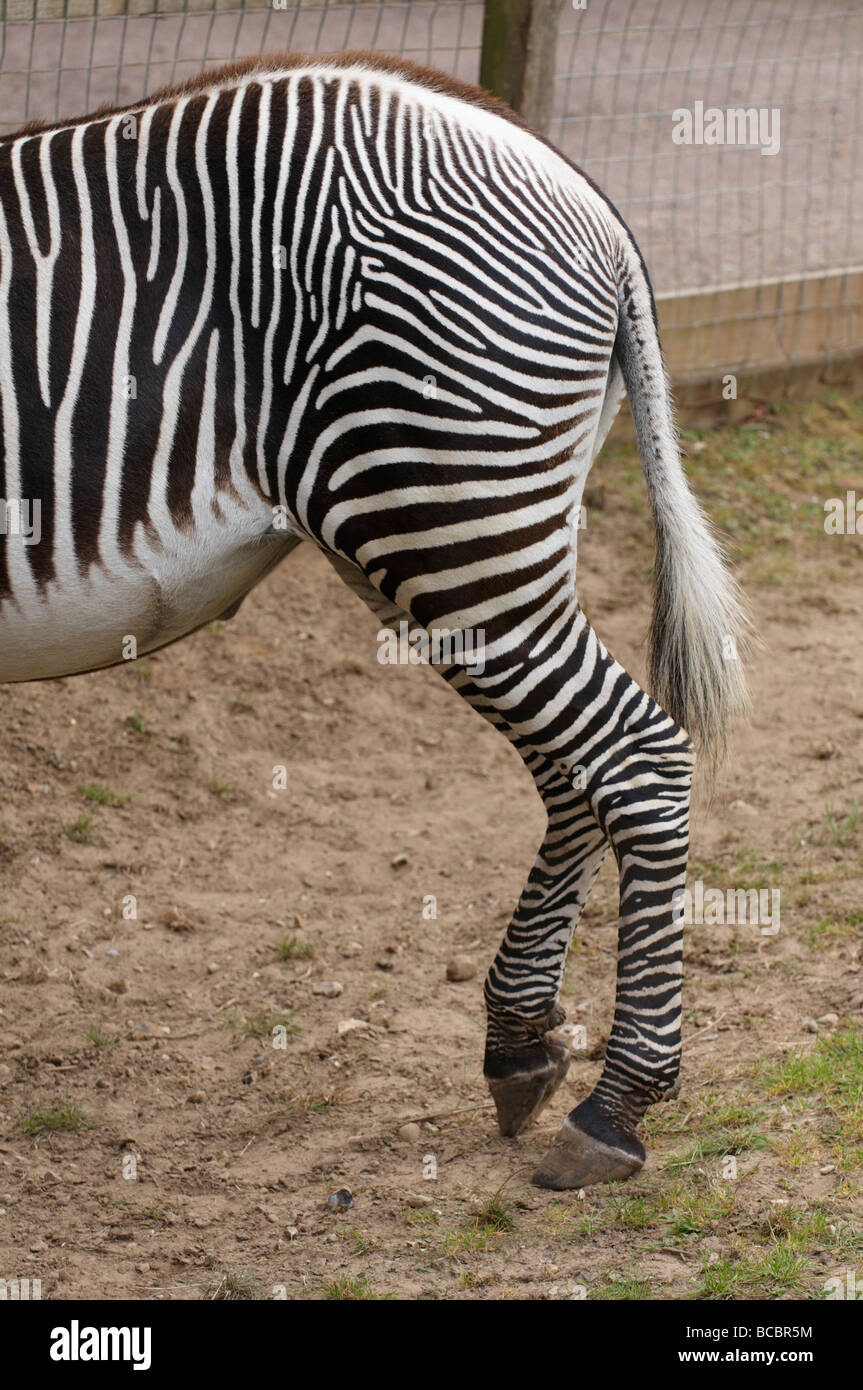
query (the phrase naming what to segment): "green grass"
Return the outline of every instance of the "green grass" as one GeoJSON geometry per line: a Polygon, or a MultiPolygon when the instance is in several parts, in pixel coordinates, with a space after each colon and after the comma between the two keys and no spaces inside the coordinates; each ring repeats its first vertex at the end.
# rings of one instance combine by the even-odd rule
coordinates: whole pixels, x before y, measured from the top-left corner
{"type": "Polygon", "coordinates": [[[701,1282],[694,1296],[698,1299],[723,1299],[731,1297],[743,1299],[773,1298],[790,1292],[799,1294],[807,1275],[813,1277],[804,1255],[784,1243],[762,1253],[745,1253],[737,1259],[727,1258],[711,1259],[708,1255],[702,1258],[701,1282]]]}
{"type": "Polygon", "coordinates": [[[414,1209],[412,1208],[407,1210],[404,1217],[405,1223],[412,1226],[419,1225],[435,1224],[439,1222],[440,1218],[438,1213],[431,1208],[425,1209],[414,1209]]]}
{"type": "Polygon", "coordinates": [[[839,1029],[831,1036],[818,1036],[814,1048],[808,1051],[801,1050],[775,1061],[762,1063],[759,1069],[761,1082],[767,1094],[781,1097],[817,1095],[820,1100],[858,1107],[863,1106],[863,1033],[854,1028],[839,1029]]]}
{"type": "Polygon", "coordinates": [[[223,1020],[225,1025],[249,1037],[259,1038],[272,1037],[274,1030],[283,1028],[289,1038],[298,1036],[301,1031],[300,1026],[293,1021],[294,1015],[292,1010],[273,1014],[258,1009],[253,1015],[232,1013],[223,1020]]]}
{"type": "Polygon", "coordinates": [[[860,933],[860,928],[863,923],[863,909],[848,909],[836,915],[820,919],[808,927],[807,938],[810,949],[821,951],[850,936],[856,938],[860,933]]]}
{"type": "Polygon", "coordinates": [[[820,843],[842,848],[847,847],[856,841],[863,815],[863,807],[859,798],[855,798],[844,813],[836,811],[829,804],[825,809],[825,827],[820,836],[820,843]]]}
{"type": "Polygon", "coordinates": [[[206,1297],[212,1301],[261,1301],[267,1296],[260,1281],[252,1275],[242,1271],[222,1273],[208,1291],[206,1297]]]}
{"type": "Polygon", "coordinates": [[[62,823],[60,829],[60,834],[76,844],[92,844],[92,816],[81,813],[74,822],[62,823]]]}
{"type": "Polygon", "coordinates": [[[359,1227],[355,1227],[341,1233],[341,1238],[350,1245],[353,1254],[368,1254],[379,1247],[379,1241],[363,1232],[359,1227]]]}
{"type": "Polygon", "coordinates": [[[84,1036],[94,1048],[110,1050],[116,1046],[119,1040],[119,1034],[107,1032],[103,1021],[93,1020],[84,1031],[84,1036]]]}
{"type": "Polygon", "coordinates": [[[511,1232],[515,1229],[515,1221],[511,1206],[503,1200],[498,1191],[485,1201],[476,1215],[477,1227],[490,1234],[499,1234],[511,1232]]]}
{"type": "Polygon", "coordinates": [[[324,1115],[337,1113],[342,1107],[346,1093],[342,1090],[325,1093],[308,1092],[299,1094],[291,1098],[281,1107],[267,1116],[266,1124],[281,1124],[287,1129],[293,1121],[300,1120],[311,1114],[324,1115]]]}
{"type": "Polygon", "coordinates": [[[597,1285],[589,1291],[588,1298],[592,1301],[648,1301],[655,1291],[648,1280],[633,1278],[624,1278],[611,1280],[597,1285]]]}
{"type": "Polygon", "coordinates": [[[41,1134],[65,1131],[74,1132],[94,1127],[82,1110],[74,1101],[61,1104],[40,1106],[20,1116],[18,1122],[19,1129],[27,1136],[34,1137],[41,1134]]]}
{"type": "Polygon", "coordinates": [[[370,1281],[366,1278],[344,1274],[338,1275],[328,1281],[323,1281],[321,1285],[322,1292],[325,1300],[334,1301],[367,1301],[392,1300],[397,1296],[393,1293],[379,1294],[373,1290],[370,1281]]]}
{"type": "Polygon", "coordinates": [[[115,807],[127,804],[132,798],[127,795],[117,795],[101,785],[95,784],[79,785],[77,789],[79,793],[88,804],[115,807]]]}
{"type": "Polygon", "coordinates": [[[278,947],[279,956],[281,960],[309,959],[315,955],[315,948],[313,944],[300,937],[296,932],[283,938],[278,947]]]}
{"type": "Polygon", "coordinates": [[[111,1201],[111,1206],[122,1209],[126,1217],[133,1222],[154,1226],[160,1224],[170,1224],[175,1221],[176,1215],[171,1209],[161,1204],[151,1206],[119,1200],[111,1201]]]}

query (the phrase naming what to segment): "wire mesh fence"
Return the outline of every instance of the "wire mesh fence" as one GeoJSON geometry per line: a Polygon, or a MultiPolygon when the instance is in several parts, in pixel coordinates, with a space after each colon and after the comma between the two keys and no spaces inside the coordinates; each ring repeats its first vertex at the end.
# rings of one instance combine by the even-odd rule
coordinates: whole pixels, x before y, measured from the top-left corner
{"type": "MultiPolygon", "coordinates": [[[[808,364],[832,371],[863,353],[863,169],[863,8],[849,0],[668,0],[560,0],[550,138],[597,181],[633,228],[654,279],[671,370],[678,381],[718,381],[727,372],[742,374],[808,364]]],[[[75,116],[105,103],[134,102],[161,86],[238,57],[283,49],[318,52],[363,48],[400,54],[473,82],[480,74],[484,8],[483,0],[271,0],[4,0],[0,7],[0,130],[11,131],[26,122],[75,116]]]]}
{"type": "Polygon", "coordinates": [[[826,0],[652,0],[613,0],[594,6],[580,11],[568,5],[561,18],[557,55],[559,91],[551,136],[562,149],[590,172],[634,228],[660,296],[663,335],[676,378],[723,374],[809,363],[837,373],[863,346],[863,183],[859,149],[863,126],[863,7],[826,0]],[[745,131],[729,121],[729,112],[746,112],[745,131]]]}

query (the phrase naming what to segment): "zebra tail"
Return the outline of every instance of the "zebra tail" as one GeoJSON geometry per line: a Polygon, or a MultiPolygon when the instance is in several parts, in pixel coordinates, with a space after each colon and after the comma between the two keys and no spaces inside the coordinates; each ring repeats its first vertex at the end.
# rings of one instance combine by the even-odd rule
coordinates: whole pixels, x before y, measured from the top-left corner
{"type": "Polygon", "coordinates": [[[681,461],[669,385],[662,356],[652,290],[640,255],[633,244],[622,243],[618,282],[619,322],[615,350],[627,389],[656,530],[653,611],[649,639],[649,677],[653,698],[685,729],[707,761],[709,774],[715,773],[726,752],[731,728],[750,711],[744,663],[754,632],[744,608],[744,602],[714,532],[691,491],[681,461]]]}

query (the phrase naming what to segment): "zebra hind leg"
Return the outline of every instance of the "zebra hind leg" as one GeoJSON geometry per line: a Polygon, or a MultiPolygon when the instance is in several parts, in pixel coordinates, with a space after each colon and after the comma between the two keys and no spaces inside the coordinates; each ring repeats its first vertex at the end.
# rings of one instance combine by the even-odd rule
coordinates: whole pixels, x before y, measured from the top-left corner
{"type": "Polygon", "coordinates": [[[512,920],[486,978],[484,991],[487,1016],[484,1074],[496,1107],[500,1132],[507,1138],[517,1134],[546,1107],[567,1074],[572,1055],[567,1038],[555,1032],[566,1018],[558,996],[572,935],[607,848],[607,839],[596,822],[584,792],[573,785],[511,729],[459,668],[449,668],[444,675],[463,697],[515,746],[533,777],[548,815],[546,834],[512,920]]]}
{"type": "Polygon", "coordinates": [[[533,1175],[534,1184],[555,1189],[579,1188],[596,1182],[627,1178],[642,1168],[646,1152],[635,1131],[649,1104],[668,1098],[676,1090],[681,1050],[682,931],[677,894],[683,886],[688,850],[689,798],[694,756],[686,735],[651,702],[650,725],[596,786],[592,798],[596,816],[608,833],[618,863],[620,887],[616,995],[613,1024],[601,1077],[591,1095],[567,1116],[553,1144],[533,1175]]]}
{"type": "Polygon", "coordinates": [[[496,1107],[501,1134],[512,1137],[543,1110],[564,1079],[571,1059],[570,1041],[555,1031],[566,1019],[558,998],[572,936],[607,847],[584,799],[564,782],[542,759],[540,768],[531,768],[549,814],[546,835],[518,905],[485,982],[487,1029],[484,1074],[496,1107]]]}
{"type": "MultiPolygon", "coordinates": [[[[684,884],[688,846],[689,795],[695,755],[687,735],[609,655],[578,608],[552,662],[525,649],[473,680],[485,704],[495,709],[521,752],[526,744],[572,788],[585,787],[584,801],[558,822],[560,852],[583,864],[588,887],[607,838],[618,864],[620,896],[617,975],[614,1019],[601,1077],[591,1095],[573,1110],[533,1176],[537,1186],[575,1188],[631,1176],[642,1167],[646,1154],[636,1129],[649,1104],[666,1097],[675,1085],[680,1063],[682,940],[678,894],[684,884]],[[587,853],[583,861],[577,859],[582,835],[587,853]]],[[[496,1018],[494,1009],[509,999],[509,1013],[534,1021],[535,1035],[556,1021],[547,1001],[554,992],[542,978],[543,967],[555,956],[558,973],[565,953],[552,931],[548,941],[558,948],[545,954],[541,929],[539,947],[521,956],[508,945],[519,940],[518,928],[544,882],[536,868],[487,985],[492,1052],[496,1036],[505,1040],[501,1051],[520,1051],[532,1070],[524,1038],[505,1038],[507,1020],[496,1018]],[[510,987],[496,993],[496,966],[510,987]]],[[[558,893],[565,894],[567,881],[564,875],[551,885],[537,921],[542,924],[558,893]]],[[[511,1085],[508,1120],[521,1119],[519,1089],[526,1089],[524,1075],[511,1085]]],[[[533,1043],[539,1073],[545,1065],[533,1043]]]]}

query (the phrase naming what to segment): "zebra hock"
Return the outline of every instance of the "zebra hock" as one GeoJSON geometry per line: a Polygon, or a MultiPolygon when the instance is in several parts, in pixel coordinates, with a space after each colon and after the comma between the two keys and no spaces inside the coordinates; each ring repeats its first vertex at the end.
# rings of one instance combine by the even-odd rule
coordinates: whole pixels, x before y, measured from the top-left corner
{"type": "Polygon", "coordinates": [[[715,759],[747,701],[741,661],[747,624],[719,548],[687,484],[679,457],[648,276],[630,231],[594,184],[490,95],[404,61],[357,53],[321,58],[282,54],[223,69],[135,105],[52,126],[30,127],[0,142],[0,497],[39,502],[40,530],[0,529],[0,680],[21,681],[95,670],[153,650],[238,607],[245,594],[302,540],[317,545],[385,629],[483,633],[481,663],[452,648],[440,672],[454,690],[513,744],[533,777],[549,817],[545,838],[484,987],[488,1021],[484,1067],[504,1135],[516,1134],[552,1098],[570,1063],[558,1000],[568,943],[608,846],[620,872],[619,948],[613,1025],[599,1082],[570,1115],[533,1177],[541,1186],[570,1187],[632,1175],[645,1159],[636,1128],[647,1107],[674,1087],[680,1061],[682,927],[675,903],[684,881],[695,745],[715,759]],[[578,519],[585,481],[626,390],[632,407],[657,536],[648,696],[607,651],[580,608],[576,581],[578,519]]]}

